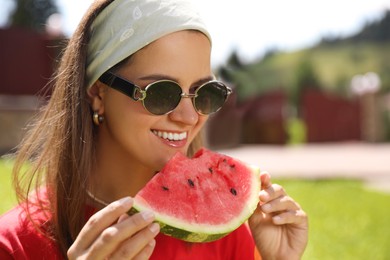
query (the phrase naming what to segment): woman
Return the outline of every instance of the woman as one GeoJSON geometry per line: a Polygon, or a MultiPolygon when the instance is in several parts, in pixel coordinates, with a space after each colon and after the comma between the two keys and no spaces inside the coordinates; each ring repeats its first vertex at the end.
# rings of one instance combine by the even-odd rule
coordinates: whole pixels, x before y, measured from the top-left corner
{"type": "Polygon", "coordinates": [[[0,218],[0,259],[43,259],[117,259],[200,259],[247,259],[259,257],[259,251],[263,259],[300,259],[307,242],[307,217],[298,204],[286,194],[282,187],[271,183],[269,173],[261,173],[262,189],[259,195],[261,203],[249,221],[250,230],[244,225],[223,239],[211,243],[190,244],[159,234],[159,226],[153,222],[153,213],[144,211],[129,217],[126,213],[132,206],[132,198],[159,169],[178,151],[190,155],[201,147],[201,130],[209,115],[219,109],[230,92],[222,83],[214,81],[210,65],[211,38],[201,19],[186,1],[102,0],[94,2],[84,17],[65,50],[55,81],[53,94],[41,117],[19,149],[14,171],[16,188],[22,204],[0,218]],[[211,88],[219,94],[206,102],[200,98],[207,97],[211,88]],[[205,92],[195,99],[193,93],[196,88],[205,92]],[[32,162],[25,172],[22,166],[28,161],[32,162]],[[27,199],[28,194],[34,189],[35,193],[27,199]]]}

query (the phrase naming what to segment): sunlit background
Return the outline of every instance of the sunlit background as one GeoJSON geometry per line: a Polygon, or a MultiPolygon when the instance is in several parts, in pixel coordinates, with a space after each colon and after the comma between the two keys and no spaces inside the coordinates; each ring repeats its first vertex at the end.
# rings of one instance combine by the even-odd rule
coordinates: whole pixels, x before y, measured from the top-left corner
{"type": "MultiPolygon", "coordinates": [[[[390,0],[344,0],[340,1],[336,0],[321,1],[299,0],[292,1],[282,0],[267,1],[259,0],[226,1],[222,0],[196,0],[195,3],[205,18],[214,38],[213,64],[217,65],[225,61],[232,50],[237,50],[242,58],[249,61],[261,57],[267,50],[277,48],[283,50],[293,50],[309,46],[316,43],[324,36],[346,36],[358,31],[365,23],[382,18],[385,9],[390,7],[390,0]]],[[[61,15],[62,29],[66,35],[71,35],[85,11],[93,0],[56,0],[61,15]]],[[[10,13],[15,6],[14,0],[0,0],[0,26],[5,26],[10,13]]]]}
{"type": "MultiPolygon", "coordinates": [[[[207,145],[216,150],[238,158],[270,172],[274,180],[281,183],[309,214],[310,226],[310,241],[303,259],[390,259],[390,226],[387,221],[390,211],[390,0],[294,0],[248,0],[232,1],[194,0],[210,28],[213,39],[212,65],[216,75],[232,87],[234,91],[224,108],[209,120],[206,130],[207,145]]],[[[0,0],[0,155],[9,154],[22,138],[26,124],[50,96],[50,84],[43,93],[42,88],[48,83],[67,40],[72,34],[92,0],[0,0]],[[39,10],[39,15],[29,16],[31,10],[39,10]]],[[[12,161],[5,156],[0,159],[0,215],[16,203],[11,186],[12,161]]]]}

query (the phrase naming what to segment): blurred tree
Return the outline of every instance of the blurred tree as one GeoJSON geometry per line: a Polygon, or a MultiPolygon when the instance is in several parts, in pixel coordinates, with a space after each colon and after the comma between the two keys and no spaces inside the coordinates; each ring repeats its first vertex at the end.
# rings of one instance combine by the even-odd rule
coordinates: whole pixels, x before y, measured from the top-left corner
{"type": "Polygon", "coordinates": [[[54,13],[58,13],[58,9],[55,0],[14,0],[16,4],[16,7],[13,14],[11,15],[10,22],[11,26],[20,27],[31,29],[35,31],[41,32],[45,31],[45,26],[48,18],[54,13]]]}
{"type": "Polygon", "coordinates": [[[308,87],[317,87],[319,84],[316,73],[314,67],[314,66],[310,60],[303,60],[298,66],[296,72],[296,84],[301,86],[308,87]]]}
{"type": "Polygon", "coordinates": [[[236,50],[234,50],[231,54],[227,60],[226,65],[221,66],[218,70],[218,73],[221,78],[225,81],[229,82],[230,83],[238,83],[236,82],[235,82],[234,75],[235,71],[242,69],[243,69],[244,65],[241,61],[238,54],[236,50]]]}
{"type": "Polygon", "coordinates": [[[352,41],[370,41],[385,42],[390,40],[390,10],[387,10],[384,14],[382,18],[377,21],[371,23],[367,23],[365,27],[360,32],[353,36],[351,38],[352,41]]]}
{"type": "Polygon", "coordinates": [[[263,61],[269,59],[273,57],[277,54],[281,52],[277,49],[279,48],[273,47],[271,48],[269,48],[265,53],[263,57],[263,61]]]}
{"type": "Polygon", "coordinates": [[[231,54],[227,61],[227,66],[233,69],[239,69],[243,68],[244,65],[241,60],[239,56],[239,55],[235,49],[231,54]]]}
{"type": "Polygon", "coordinates": [[[299,109],[300,105],[300,99],[302,94],[305,89],[311,88],[320,89],[320,83],[316,72],[313,63],[308,59],[303,59],[297,67],[294,74],[295,76],[295,80],[290,94],[292,105],[297,108],[298,114],[300,113],[299,109]]]}
{"type": "Polygon", "coordinates": [[[384,12],[382,17],[376,21],[371,22],[367,22],[360,31],[353,35],[348,37],[341,37],[333,35],[324,36],[321,40],[320,45],[336,45],[345,42],[353,43],[364,42],[386,42],[390,41],[390,9],[384,12]]]}

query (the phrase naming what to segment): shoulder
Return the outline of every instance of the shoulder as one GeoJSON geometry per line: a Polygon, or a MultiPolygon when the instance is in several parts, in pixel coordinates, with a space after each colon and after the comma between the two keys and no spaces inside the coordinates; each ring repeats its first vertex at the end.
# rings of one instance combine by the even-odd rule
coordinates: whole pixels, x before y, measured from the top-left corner
{"type": "Polygon", "coordinates": [[[0,217],[0,256],[7,255],[17,259],[30,259],[35,256],[42,256],[49,253],[54,253],[56,249],[55,243],[50,238],[44,234],[43,228],[49,223],[50,219],[44,212],[39,211],[37,207],[32,208],[34,222],[31,221],[23,206],[19,205],[17,206],[0,217]]]}
{"type": "MultiPolygon", "coordinates": [[[[33,233],[31,227],[26,217],[26,215],[22,207],[20,205],[5,213],[5,214],[0,217],[0,255],[7,253],[11,255],[22,253],[23,243],[27,238],[27,242],[31,238],[33,233]]],[[[23,257],[22,254],[18,256],[23,257]]]]}
{"type": "Polygon", "coordinates": [[[27,220],[26,215],[22,206],[19,205],[14,208],[4,214],[4,215],[0,216],[0,243],[4,243],[8,237],[9,240],[10,239],[20,235],[25,234],[28,229],[29,225],[27,220]]]}

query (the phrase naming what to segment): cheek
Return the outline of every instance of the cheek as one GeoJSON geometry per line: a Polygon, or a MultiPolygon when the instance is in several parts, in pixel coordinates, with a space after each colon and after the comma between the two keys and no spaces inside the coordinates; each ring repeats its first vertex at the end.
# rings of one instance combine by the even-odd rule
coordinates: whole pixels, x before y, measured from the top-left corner
{"type": "Polygon", "coordinates": [[[199,115],[199,117],[198,124],[201,129],[205,124],[207,121],[209,117],[210,116],[203,115],[199,115]]]}
{"type": "Polygon", "coordinates": [[[144,114],[144,110],[141,102],[132,100],[131,98],[115,90],[110,89],[110,90],[106,96],[104,104],[105,108],[105,113],[107,116],[114,117],[120,116],[123,117],[131,117],[144,114]]]}
{"type": "Polygon", "coordinates": [[[194,136],[198,135],[201,130],[204,126],[208,119],[208,116],[200,115],[199,114],[199,119],[194,129],[193,130],[193,135],[190,137],[192,138],[191,141],[192,143],[192,140],[196,137],[194,136]]]}
{"type": "Polygon", "coordinates": [[[142,127],[142,122],[145,116],[144,110],[142,106],[142,103],[134,101],[120,93],[116,93],[112,92],[112,94],[108,96],[105,101],[105,107],[104,116],[106,121],[107,127],[110,131],[110,132],[121,133],[121,138],[124,138],[123,134],[127,134],[132,135],[137,134],[137,129],[142,127]]]}

